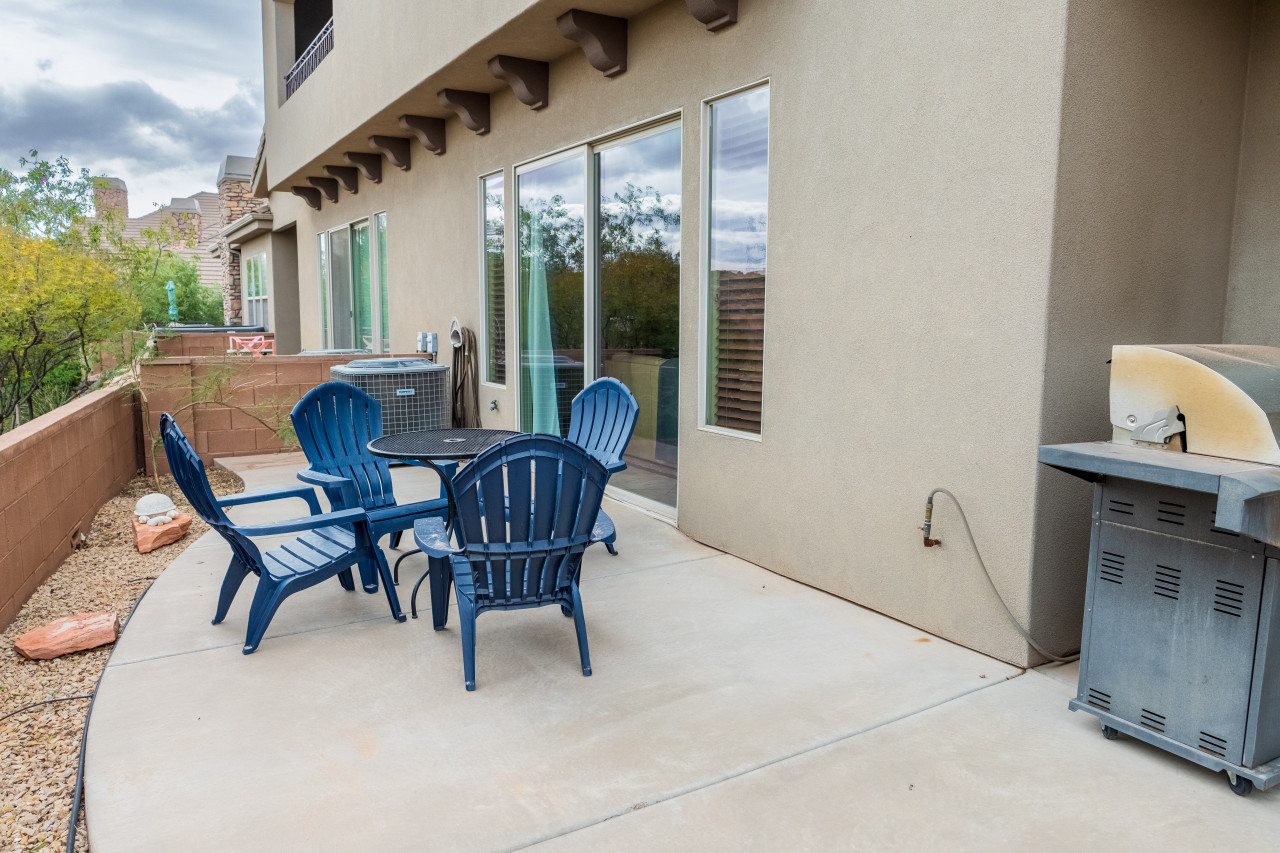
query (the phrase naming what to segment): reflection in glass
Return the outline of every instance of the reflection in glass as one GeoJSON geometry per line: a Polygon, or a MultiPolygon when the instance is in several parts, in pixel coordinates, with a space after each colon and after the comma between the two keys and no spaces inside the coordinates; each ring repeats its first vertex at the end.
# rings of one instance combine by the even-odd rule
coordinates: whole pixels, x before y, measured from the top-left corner
{"type": "Polygon", "coordinates": [[[350,231],[346,227],[330,232],[330,262],[329,269],[332,303],[332,314],[333,348],[344,349],[352,348],[351,262],[350,231]]]}
{"type": "Polygon", "coordinates": [[[352,290],[353,312],[357,347],[373,349],[373,329],[370,269],[370,242],[369,223],[365,221],[352,226],[352,290]]]}
{"type": "Polygon", "coordinates": [[[601,150],[595,155],[599,190],[597,219],[599,228],[600,375],[616,378],[628,387],[639,402],[639,418],[625,458],[629,468],[613,476],[610,484],[669,506],[676,504],[681,191],[680,130],[675,127],[601,150]]]}
{"type": "Polygon", "coordinates": [[[321,348],[329,348],[329,282],[328,267],[327,234],[320,232],[317,236],[318,264],[320,296],[320,332],[321,348]]]}
{"type": "Polygon", "coordinates": [[[523,173],[517,177],[520,275],[519,279],[521,416],[521,430],[563,435],[569,426],[572,399],[583,387],[584,308],[583,269],[585,174],[583,157],[576,156],[523,173]]]}
{"type": "Polygon", "coordinates": [[[500,173],[485,178],[482,182],[484,213],[483,246],[486,359],[485,380],[497,384],[506,384],[505,269],[504,176],[500,173]]]}
{"type": "Polygon", "coordinates": [[[769,103],[767,86],[716,102],[710,106],[710,215],[707,322],[706,424],[759,434],[761,430],[761,412],[764,347],[765,267],[767,220],[768,128],[769,103]]]}
{"type": "Polygon", "coordinates": [[[376,351],[385,353],[390,351],[390,334],[387,253],[386,212],[376,214],[374,218],[375,235],[377,246],[377,263],[380,346],[376,351]]]}

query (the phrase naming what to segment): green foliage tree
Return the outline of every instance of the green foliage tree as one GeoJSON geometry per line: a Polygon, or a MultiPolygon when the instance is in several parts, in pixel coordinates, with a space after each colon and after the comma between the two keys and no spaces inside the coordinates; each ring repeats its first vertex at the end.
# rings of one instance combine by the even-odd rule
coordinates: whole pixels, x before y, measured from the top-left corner
{"type": "Polygon", "coordinates": [[[173,281],[175,285],[175,297],[179,323],[205,323],[220,325],[223,321],[223,305],[220,292],[201,283],[198,268],[194,262],[171,253],[160,255],[152,270],[141,269],[142,278],[131,282],[134,293],[140,305],[142,322],[147,325],[162,326],[171,322],[166,282],[173,281]]]}
{"type": "Polygon", "coordinates": [[[136,302],[121,286],[111,266],[80,247],[69,247],[47,237],[24,237],[9,229],[0,227],[0,428],[24,404],[29,418],[35,416],[35,394],[51,379],[63,385],[70,374],[89,371],[89,347],[133,325],[137,318],[136,302]]]}
{"type": "Polygon", "coordinates": [[[90,212],[93,200],[94,183],[87,170],[73,171],[66,157],[60,157],[53,161],[37,160],[38,152],[32,148],[28,157],[19,158],[19,165],[27,170],[20,174],[0,167],[0,226],[23,237],[42,237],[60,241],[79,235],[78,226],[90,212]]]}
{"type": "Polygon", "coordinates": [[[117,257],[106,250],[100,225],[85,222],[92,205],[94,181],[85,169],[75,173],[64,156],[53,161],[38,160],[35,150],[19,161],[23,174],[0,168],[0,431],[23,408],[28,418],[66,399],[90,369],[91,348],[138,322],[137,304],[130,289],[124,286],[117,257]]]}

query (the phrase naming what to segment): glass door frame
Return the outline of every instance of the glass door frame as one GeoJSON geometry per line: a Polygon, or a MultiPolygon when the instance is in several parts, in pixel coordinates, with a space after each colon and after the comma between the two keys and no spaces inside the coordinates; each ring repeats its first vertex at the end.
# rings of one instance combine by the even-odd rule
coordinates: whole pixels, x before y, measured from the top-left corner
{"type": "Polygon", "coordinates": [[[372,344],[369,348],[372,354],[385,354],[381,347],[381,296],[379,289],[381,260],[379,256],[375,220],[378,215],[386,215],[386,210],[381,210],[317,232],[324,235],[325,243],[324,253],[326,266],[322,287],[328,288],[325,307],[327,323],[323,348],[329,348],[336,336],[333,313],[333,265],[332,236],[335,232],[348,231],[348,280],[350,289],[349,302],[352,307],[352,316],[349,321],[352,345],[357,342],[357,330],[355,326],[356,285],[355,276],[354,227],[363,224],[367,226],[369,233],[369,290],[371,318],[371,336],[372,344]]]}
{"type": "MultiPolygon", "coordinates": [[[[584,387],[600,377],[601,327],[599,233],[600,182],[595,153],[674,129],[680,130],[680,168],[683,179],[685,165],[683,127],[683,109],[645,120],[612,133],[585,141],[553,153],[515,165],[512,171],[511,203],[506,214],[507,232],[514,244],[508,245],[505,269],[508,281],[516,282],[512,297],[514,321],[509,323],[508,349],[519,361],[523,330],[519,309],[521,298],[519,227],[521,175],[579,156],[583,157],[584,183],[583,335],[584,387]]],[[[679,471],[677,467],[676,487],[677,491],[676,508],[611,485],[607,486],[606,494],[662,520],[674,523],[678,514],[679,471]]],[[[509,374],[508,381],[513,387],[517,430],[522,428],[519,418],[522,411],[520,367],[517,362],[514,382],[509,374]]],[[[682,214],[680,244],[684,245],[684,219],[682,214]]],[[[683,213],[685,202],[682,192],[681,207],[683,213]]],[[[481,177],[495,174],[495,170],[481,177]]]]}

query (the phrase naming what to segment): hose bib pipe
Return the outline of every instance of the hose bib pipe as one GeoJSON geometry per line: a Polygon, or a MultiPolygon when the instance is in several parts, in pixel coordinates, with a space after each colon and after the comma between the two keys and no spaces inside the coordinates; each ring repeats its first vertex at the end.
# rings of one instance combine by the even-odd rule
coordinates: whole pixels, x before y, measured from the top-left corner
{"type": "Polygon", "coordinates": [[[983,559],[962,506],[954,494],[944,488],[936,488],[929,492],[926,502],[924,523],[922,527],[925,547],[933,547],[941,544],[940,540],[929,538],[932,522],[933,501],[935,495],[942,494],[950,498],[958,510],[967,537],[987,582],[1011,623],[1027,643],[1037,652],[1049,660],[1059,663],[1068,663],[1079,659],[1079,653],[1063,656],[1052,654],[1039,645],[1022,626],[1012,612],[999,591],[983,559]]]}

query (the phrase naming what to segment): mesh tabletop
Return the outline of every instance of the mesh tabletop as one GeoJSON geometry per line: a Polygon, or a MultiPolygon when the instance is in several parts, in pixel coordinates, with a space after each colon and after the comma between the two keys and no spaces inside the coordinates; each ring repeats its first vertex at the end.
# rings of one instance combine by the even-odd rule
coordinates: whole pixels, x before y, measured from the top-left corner
{"type": "Polygon", "coordinates": [[[368,450],[375,455],[386,458],[419,460],[424,459],[453,459],[462,460],[474,458],[491,446],[521,433],[507,430],[495,429],[467,428],[463,429],[444,429],[407,432],[380,437],[369,442],[368,450]]]}

